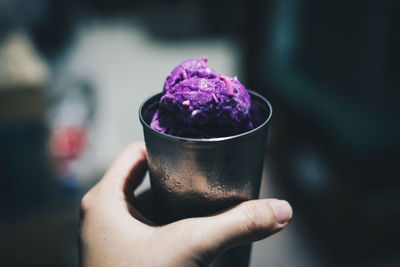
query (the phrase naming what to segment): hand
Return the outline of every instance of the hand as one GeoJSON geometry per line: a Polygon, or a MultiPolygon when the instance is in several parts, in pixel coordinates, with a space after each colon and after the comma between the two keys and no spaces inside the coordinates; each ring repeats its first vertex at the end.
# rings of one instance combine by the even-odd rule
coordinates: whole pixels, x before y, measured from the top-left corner
{"type": "Polygon", "coordinates": [[[271,199],[255,200],[247,201],[216,215],[205,217],[184,219],[164,226],[156,226],[139,212],[129,201],[133,194],[134,189],[140,184],[147,169],[146,156],[146,151],[143,143],[134,143],[124,150],[116,160],[100,182],[96,185],[83,197],[81,205],[81,266],[90,267],[113,266],[117,267],[128,266],[202,266],[208,264],[220,253],[234,246],[263,239],[285,227],[292,215],[291,206],[285,201],[271,199]]]}

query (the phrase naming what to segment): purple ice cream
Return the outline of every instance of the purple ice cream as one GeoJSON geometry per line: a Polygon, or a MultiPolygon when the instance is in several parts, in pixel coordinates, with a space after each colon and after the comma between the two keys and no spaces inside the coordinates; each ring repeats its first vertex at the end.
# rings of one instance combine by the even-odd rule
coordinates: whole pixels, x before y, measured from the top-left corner
{"type": "Polygon", "coordinates": [[[201,138],[208,138],[228,136],[238,134],[252,129],[253,126],[250,120],[250,97],[246,89],[237,79],[221,75],[206,65],[207,58],[205,57],[200,60],[194,59],[186,60],[179,65],[170,73],[165,82],[162,96],[159,103],[159,107],[152,118],[151,127],[160,132],[182,137],[201,138]]]}

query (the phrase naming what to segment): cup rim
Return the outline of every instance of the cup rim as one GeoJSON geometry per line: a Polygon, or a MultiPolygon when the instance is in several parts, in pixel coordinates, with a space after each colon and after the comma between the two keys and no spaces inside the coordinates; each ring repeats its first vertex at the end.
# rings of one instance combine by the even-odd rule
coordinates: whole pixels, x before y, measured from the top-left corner
{"type": "Polygon", "coordinates": [[[251,135],[257,132],[266,127],[272,116],[273,110],[271,105],[269,101],[264,97],[262,95],[251,90],[247,90],[250,94],[257,97],[268,106],[269,110],[269,114],[266,120],[257,127],[249,131],[248,131],[234,135],[221,137],[207,138],[193,138],[176,136],[160,132],[150,127],[150,124],[146,123],[142,115],[143,107],[153,98],[163,93],[159,93],[149,97],[140,105],[139,110],[139,118],[142,125],[149,130],[154,133],[163,137],[177,141],[187,141],[199,143],[220,142],[235,139],[242,137],[251,135]]]}

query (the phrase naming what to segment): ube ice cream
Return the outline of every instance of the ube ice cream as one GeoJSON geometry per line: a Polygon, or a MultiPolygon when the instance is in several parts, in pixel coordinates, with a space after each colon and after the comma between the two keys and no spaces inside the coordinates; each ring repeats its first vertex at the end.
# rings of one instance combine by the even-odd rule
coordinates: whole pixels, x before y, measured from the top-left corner
{"type": "Polygon", "coordinates": [[[253,126],[250,119],[250,97],[244,86],[235,78],[224,76],[219,74],[206,65],[207,59],[206,57],[200,60],[194,59],[186,60],[179,65],[170,73],[165,82],[163,90],[163,95],[160,100],[158,109],[152,118],[151,127],[160,132],[182,137],[201,138],[208,138],[228,136],[237,134],[253,129],[253,126]]]}

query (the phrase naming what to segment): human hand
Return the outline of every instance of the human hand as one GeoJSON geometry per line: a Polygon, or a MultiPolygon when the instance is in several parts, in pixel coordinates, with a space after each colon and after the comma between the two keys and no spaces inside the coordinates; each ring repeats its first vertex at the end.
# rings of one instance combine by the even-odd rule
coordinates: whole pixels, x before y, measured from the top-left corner
{"type": "Polygon", "coordinates": [[[211,262],[217,255],[230,248],[238,245],[263,239],[285,227],[292,215],[292,210],[288,202],[275,199],[264,199],[247,201],[225,211],[211,216],[185,219],[163,226],[156,226],[139,212],[130,200],[134,191],[141,182],[147,169],[146,156],[146,151],[143,143],[133,143],[122,152],[98,184],[93,187],[83,198],[81,204],[81,265],[85,267],[116,266],[203,266],[211,262]]]}

